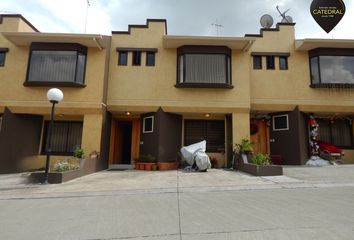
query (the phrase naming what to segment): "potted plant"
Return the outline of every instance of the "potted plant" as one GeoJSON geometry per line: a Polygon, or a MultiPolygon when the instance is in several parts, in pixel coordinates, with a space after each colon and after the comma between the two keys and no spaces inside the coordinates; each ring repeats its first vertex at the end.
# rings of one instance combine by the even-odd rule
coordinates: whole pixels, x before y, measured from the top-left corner
{"type": "Polygon", "coordinates": [[[80,147],[76,147],[74,151],[73,156],[80,159],[83,158],[84,154],[84,150],[80,147]]]}
{"type": "Polygon", "coordinates": [[[140,167],[139,169],[144,170],[151,171],[154,165],[156,165],[156,157],[152,156],[154,155],[148,154],[146,155],[141,155],[139,159],[140,167]]]}
{"type": "Polygon", "coordinates": [[[242,138],[241,143],[235,144],[234,153],[234,168],[238,168],[240,164],[247,163],[251,153],[253,152],[253,145],[254,143],[248,139],[243,139],[242,138]]]}
{"type": "Polygon", "coordinates": [[[160,161],[156,164],[158,164],[158,170],[162,171],[167,170],[176,170],[178,166],[177,167],[177,162],[176,158],[172,158],[168,159],[165,160],[161,161],[160,161]]]}

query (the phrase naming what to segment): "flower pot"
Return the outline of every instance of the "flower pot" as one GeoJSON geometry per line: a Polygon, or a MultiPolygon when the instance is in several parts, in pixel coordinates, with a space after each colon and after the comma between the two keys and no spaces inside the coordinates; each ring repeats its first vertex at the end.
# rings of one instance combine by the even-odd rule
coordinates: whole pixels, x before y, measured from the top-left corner
{"type": "Polygon", "coordinates": [[[140,169],[140,163],[139,162],[135,162],[134,165],[135,165],[135,169],[138,170],[140,169]]]}
{"type": "Polygon", "coordinates": [[[175,162],[159,162],[158,164],[158,168],[160,171],[169,170],[176,170],[177,168],[177,163],[175,162]]]}
{"type": "Polygon", "coordinates": [[[145,168],[144,164],[143,163],[139,163],[139,170],[144,170],[145,168]]]}
{"type": "Polygon", "coordinates": [[[152,165],[153,167],[154,163],[144,163],[145,167],[146,172],[147,171],[151,171],[152,169],[152,165]]]}

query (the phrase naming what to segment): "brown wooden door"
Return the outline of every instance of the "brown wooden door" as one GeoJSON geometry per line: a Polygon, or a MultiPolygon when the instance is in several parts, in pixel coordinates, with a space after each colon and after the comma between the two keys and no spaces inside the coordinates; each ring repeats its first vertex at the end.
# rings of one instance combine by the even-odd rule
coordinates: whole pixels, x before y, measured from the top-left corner
{"type": "Polygon", "coordinates": [[[250,121],[251,127],[250,125],[251,133],[251,141],[254,142],[253,149],[255,153],[261,153],[265,154],[268,153],[268,138],[266,121],[264,120],[252,120],[250,121]]]}

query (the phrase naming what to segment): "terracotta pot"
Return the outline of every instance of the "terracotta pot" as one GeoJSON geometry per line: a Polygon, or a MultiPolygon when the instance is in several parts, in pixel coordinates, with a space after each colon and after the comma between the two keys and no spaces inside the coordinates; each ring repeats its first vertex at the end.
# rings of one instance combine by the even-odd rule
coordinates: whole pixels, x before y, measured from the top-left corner
{"type": "Polygon", "coordinates": [[[151,171],[152,169],[152,165],[153,167],[154,163],[144,163],[145,167],[146,172],[147,171],[151,171]]]}
{"type": "Polygon", "coordinates": [[[145,167],[144,163],[139,163],[139,170],[144,170],[145,168],[145,167]]]}
{"type": "Polygon", "coordinates": [[[159,162],[158,165],[158,169],[162,171],[167,170],[176,170],[177,168],[177,163],[175,162],[159,162]]]}
{"type": "Polygon", "coordinates": [[[135,162],[135,169],[138,170],[139,170],[140,164],[141,163],[135,162]]]}

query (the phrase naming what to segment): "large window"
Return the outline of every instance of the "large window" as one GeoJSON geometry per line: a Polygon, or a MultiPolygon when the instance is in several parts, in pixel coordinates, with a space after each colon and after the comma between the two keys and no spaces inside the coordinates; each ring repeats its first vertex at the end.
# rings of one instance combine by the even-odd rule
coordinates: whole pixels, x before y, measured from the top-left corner
{"type": "Polygon", "coordinates": [[[336,48],[319,48],[309,51],[310,60],[309,58],[310,65],[311,81],[311,87],[350,87],[350,88],[354,87],[354,49],[336,48]]]}
{"type": "Polygon", "coordinates": [[[311,74],[312,84],[354,84],[354,56],[315,56],[317,57],[312,57],[310,61],[311,65],[311,74]]]}
{"type": "Polygon", "coordinates": [[[38,43],[36,44],[32,44],[28,68],[26,85],[33,85],[37,84],[41,85],[82,85],[84,84],[87,48],[78,44],[53,44],[49,43],[43,44],[38,43]]]}
{"type": "Polygon", "coordinates": [[[184,125],[184,144],[185,146],[196,143],[201,141],[206,140],[207,144],[207,152],[223,152],[225,149],[225,124],[223,120],[185,120],[184,125]]]}
{"type": "MultiPolygon", "coordinates": [[[[82,132],[83,124],[84,123],[80,122],[55,121],[52,130],[52,141],[51,146],[52,154],[57,155],[72,155],[76,147],[81,146],[82,132]]],[[[49,121],[46,121],[45,124],[44,134],[42,146],[42,153],[46,153],[47,147],[47,136],[49,124],[49,121]]]]}
{"type": "Polygon", "coordinates": [[[327,119],[316,119],[316,120],[319,125],[319,134],[318,139],[332,144],[338,147],[346,148],[350,148],[353,147],[353,133],[352,120],[344,119],[333,119],[335,120],[327,119]]]}
{"type": "Polygon", "coordinates": [[[186,46],[178,49],[178,77],[176,86],[181,87],[191,86],[202,87],[231,87],[231,50],[224,47],[212,47],[190,46],[186,46]]]}

